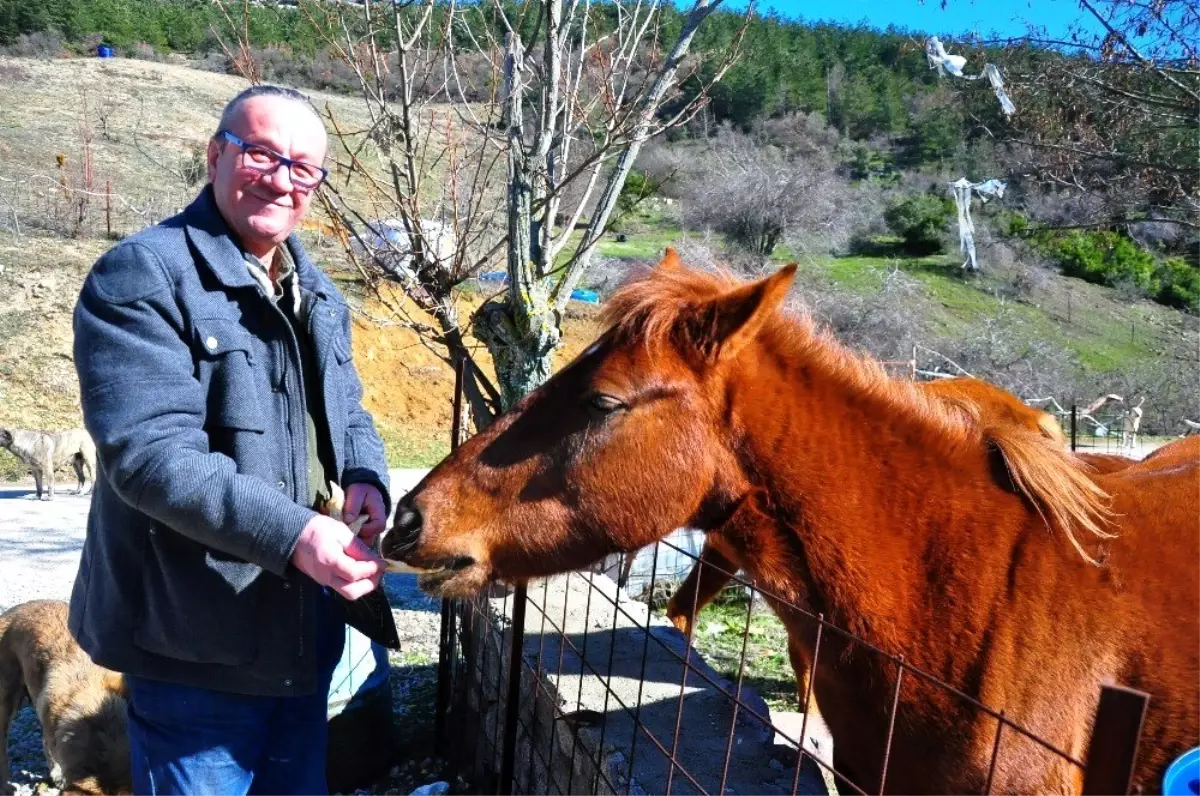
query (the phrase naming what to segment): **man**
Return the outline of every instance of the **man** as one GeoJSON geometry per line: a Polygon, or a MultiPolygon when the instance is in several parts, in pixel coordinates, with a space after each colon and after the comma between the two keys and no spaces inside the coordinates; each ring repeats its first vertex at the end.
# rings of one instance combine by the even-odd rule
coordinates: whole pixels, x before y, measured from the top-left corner
{"type": "Polygon", "coordinates": [[[123,241],[97,261],[83,287],[75,312],[75,359],[86,426],[98,445],[99,471],[81,563],[71,599],[70,629],[96,663],[127,674],[133,779],[136,793],[324,793],[327,695],[333,670],[341,654],[345,628],[342,607],[377,589],[384,565],[368,543],[383,529],[390,505],[383,445],[361,403],[362,389],[351,355],[349,310],[333,284],[311,264],[293,232],[325,176],[326,134],[320,119],[297,91],[258,85],[239,94],[227,105],[207,150],[208,185],[184,212],[123,241]],[[330,480],[345,487],[345,522],[367,515],[360,539],[344,524],[314,511],[327,497],[330,480]]]}

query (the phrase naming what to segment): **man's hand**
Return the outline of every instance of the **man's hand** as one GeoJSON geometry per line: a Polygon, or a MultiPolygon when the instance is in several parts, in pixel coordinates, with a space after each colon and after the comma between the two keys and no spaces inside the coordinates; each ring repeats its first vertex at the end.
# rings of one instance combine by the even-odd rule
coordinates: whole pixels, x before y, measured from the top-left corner
{"type": "Polygon", "coordinates": [[[385,528],[387,518],[382,494],[374,485],[367,483],[355,483],[346,487],[343,511],[343,518],[347,525],[353,522],[364,512],[368,519],[359,532],[359,536],[368,545],[372,545],[375,539],[385,528]]]}
{"type": "Polygon", "coordinates": [[[385,562],[343,523],[318,513],[307,523],[300,536],[291,558],[293,565],[321,585],[330,587],[349,600],[355,600],[369,593],[376,588],[385,569],[385,562]]]}

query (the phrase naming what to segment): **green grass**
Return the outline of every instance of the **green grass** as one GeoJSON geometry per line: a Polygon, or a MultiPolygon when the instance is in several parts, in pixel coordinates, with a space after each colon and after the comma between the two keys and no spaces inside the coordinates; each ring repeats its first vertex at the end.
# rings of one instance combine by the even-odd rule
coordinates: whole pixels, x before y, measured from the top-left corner
{"type": "Polygon", "coordinates": [[[1156,338],[1148,332],[1153,326],[1149,316],[1170,316],[1175,312],[1165,308],[1122,308],[1109,291],[1097,290],[1090,286],[1071,286],[1080,292],[1090,289],[1090,300],[1096,307],[1079,309],[1075,323],[1068,325],[1032,301],[1001,298],[998,294],[1001,280],[988,272],[967,279],[962,276],[957,258],[948,254],[921,258],[888,258],[857,256],[808,259],[809,273],[818,272],[849,293],[861,294],[879,290],[889,270],[896,267],[920,283],[926,302],[922,310],[932,330],[953,338],[981,321],[1007,312],[1009,325],[1018,326],[1031,337],[1048,341],[1072,353],[1084,368],[1098,373],[1118,370],[1136,361],[1162,355],[1154,349],[1156,338]]]}
{"type": "Polygon", "coordinates": [[[611,233],[598,244],[597,250],[601,255],[619,259],[658,260],[667,246],[678,243],[681,233],[677,230],[656,229],[652,231],[632,234],[627,233],[627,240],[619,243],[611,233]]]}
{"type": "Polygon", "coordinates": [[[389,467],[398,468],[426,468],[434,466],[450,453],[449,440],[432,439],[419,428],[408,428],[397,430],[379,428],[385,447],[385,451],[389,467]]]}
{"type": "Polygon", "coordinates": [[[797,711],[798,707],[794,675],[787,652],[787,632],[780,620],[764,605],[755,605],[750,612],[749,631],[746,635],[747,612],[750,607],[749,600],[741,589],[728,589],[698,614],[692,644],[714,670],[736,686],[740,672],[744,686],[752,687],[773,710],[797,711]]]}

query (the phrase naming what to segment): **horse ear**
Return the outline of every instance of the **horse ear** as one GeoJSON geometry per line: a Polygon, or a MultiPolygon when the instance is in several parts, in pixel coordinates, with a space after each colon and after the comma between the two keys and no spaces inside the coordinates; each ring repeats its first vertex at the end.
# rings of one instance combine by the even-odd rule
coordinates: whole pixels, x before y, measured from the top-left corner
{"type": "Polygon", "coordinates": [[[677,251],[669,245],[665,250],[663,257],[658,266],[659,269],[668,270],[678,270],[683,267],[683,263],[677,251]]]}
{"type": "Polygon", "coordinates": [[[781,305],[794,280],[797,266],[790,263],[771,276],[733,290],[711,301],[699,314],[702,319],[696,342],[710,359],[731,357],[756,335],[766,321],[781,305]]]}

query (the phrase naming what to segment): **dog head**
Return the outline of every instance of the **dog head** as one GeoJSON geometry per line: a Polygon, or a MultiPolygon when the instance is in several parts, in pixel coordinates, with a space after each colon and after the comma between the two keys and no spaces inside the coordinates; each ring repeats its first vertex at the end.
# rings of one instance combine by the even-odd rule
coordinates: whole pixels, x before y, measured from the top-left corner
{"type": "Polygon", "coordinates": [[[13,441],[13,436],[10,430],[4,428],[0,428],[0,447],[8,449],[13,441]]]}
{"type": "Polygon", "coordinates": [[[62,722],[56,731],[56,748],[65,781],[62,794],[129,794],[133,792],[126,718],[127,702],[119,693],[112,691],[106,682],[106,690],[97,709],[62,722]]]}

